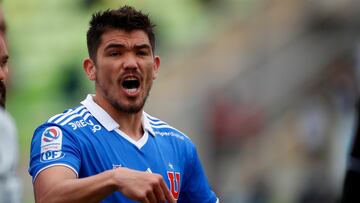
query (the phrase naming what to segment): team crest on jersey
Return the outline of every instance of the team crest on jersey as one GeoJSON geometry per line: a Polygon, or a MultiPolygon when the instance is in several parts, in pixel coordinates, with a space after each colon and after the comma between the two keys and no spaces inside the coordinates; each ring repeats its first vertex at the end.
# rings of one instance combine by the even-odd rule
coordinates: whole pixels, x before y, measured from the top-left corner
{"type": "MultiPolygon", "coordinates": [[[[180,190],[180,176],[181,176],[179,172],[169,171],[167,171],[167,176],[170,183],[170,190],[174,198],[177,200],[179,196],[180,190]]],[[[170,164],[169,165],[170,167],[170,164]]]]}
{"type": "Polygon", "coordinates": [[[40,159],[42,162],[56,160],[62,158],[65,154],[61,151],[62,147],[62,133],[61,129],[55,126],[51,126],[51,127],[46,128],[43,133],[41,139],[41,155],[40,159]]]}

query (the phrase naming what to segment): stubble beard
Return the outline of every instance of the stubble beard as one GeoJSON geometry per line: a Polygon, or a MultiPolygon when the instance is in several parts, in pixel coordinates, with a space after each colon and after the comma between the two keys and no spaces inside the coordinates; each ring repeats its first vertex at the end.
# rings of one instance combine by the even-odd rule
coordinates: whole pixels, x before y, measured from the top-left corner
{"type": "Polygon", "coordinates": [[[139,105],[132,105],[126,106],[118,102],[114,99],[110,98],[108,98],[109,103],[117,110],[124,113],[130,114],[134,114],[140,112],[143,108],[145,104],[147,97],[147,95],[141,102],[139,105]]]}
{"type": "Polygon", "coordinates": [[[5,108],[6,92],[6,87],[3,81],[0,81],[0,107],[1,105],[4,109],[5,108]]]}
{"type": "Polygon", "coordinates": [[[151,87],[147,90],[146,95],[139,104],[134,104],[126,105],[119,102],[118,102],[116,98],[112,97],[109,91],[109,89],[105,88],[100,84],[98,80],[96,80],[97,87],[102,89],[103,95],[105,99],[109,102],[111,106],[117,110],[117,111],[129,114],[134,114],[140,112],[143,108],[149,95],[149,94],[151,87]]]}

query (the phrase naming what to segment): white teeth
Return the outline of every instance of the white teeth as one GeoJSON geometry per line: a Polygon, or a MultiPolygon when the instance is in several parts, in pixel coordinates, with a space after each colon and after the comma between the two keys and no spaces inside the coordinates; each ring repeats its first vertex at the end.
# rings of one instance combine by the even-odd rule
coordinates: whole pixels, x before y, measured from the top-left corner
{"type": "Polygon", "coordinates": [[[126,89],[127,93],[131,94],[136,92],[138,90],[136,88],[132,88],[130,89],[126,89]]]}
{"type": "Polygon", "coordinates": [[[133,76],[129,77],[125,79],[126,81],[133,80],[137,80],[136,77],[131,77],[133,76]]]}

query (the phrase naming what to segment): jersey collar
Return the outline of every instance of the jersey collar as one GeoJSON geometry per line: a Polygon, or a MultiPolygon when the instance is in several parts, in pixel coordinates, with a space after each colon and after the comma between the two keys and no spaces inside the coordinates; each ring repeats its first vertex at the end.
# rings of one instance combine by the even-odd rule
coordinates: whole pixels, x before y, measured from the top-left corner
{"type": "MultiPolygon", "coordinates": [[[[88,110],[101,124],[103,126],[109,131],[111,131],[119,128],[120,126],[105,110],[96,103],[94,102],[93,97],[95,95],[89,94],[88,94],[85,100],[84,100],[80,103],[85,106],[88,110]]],[[[145,116],[146,114],[144,111],[142,114],[142,127],[152,135],[155,136],[155,134],[153,130],[147,117],[145,116]]]]}

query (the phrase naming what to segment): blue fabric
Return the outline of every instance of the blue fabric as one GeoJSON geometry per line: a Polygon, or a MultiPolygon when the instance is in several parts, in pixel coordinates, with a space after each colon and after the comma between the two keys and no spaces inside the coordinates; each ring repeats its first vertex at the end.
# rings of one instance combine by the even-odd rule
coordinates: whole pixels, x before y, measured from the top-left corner
{"type": "MultiPolygon", "coordinates": [[[[79,178],[89,177],[117,167],[125,167],[141,171],[150,171],[153,173],[161,174],[168,186],[175,196],[178,194],[178,202],[191,203],[207,202],[216,203],[216,195],[212,191],[205,176],[194,145],[189,138],[177,130],[168,125],[164,122],[145,114],[144,119],[148,119],[149,122],[155,135],[149,134],[147,142],[140,148],[136,146],[123,137],[119,135],[119,131],[109,131],[96,120],[84,106],[80,106],[73,109],[68,110],[63,113],[53,117],[47,122],[43,124],[35,130],[31,146],[31,150],[29,172],[33,178],[42,170],[52,165],[63,165],[72,169],[77,173],[79,178]],[[180,190],[179,192],[177,177],[179,178],[180,184],[180,190]]],[[[115,192],[101,202],[135,202],[125,197],[119,192],[115,192]]]]}

